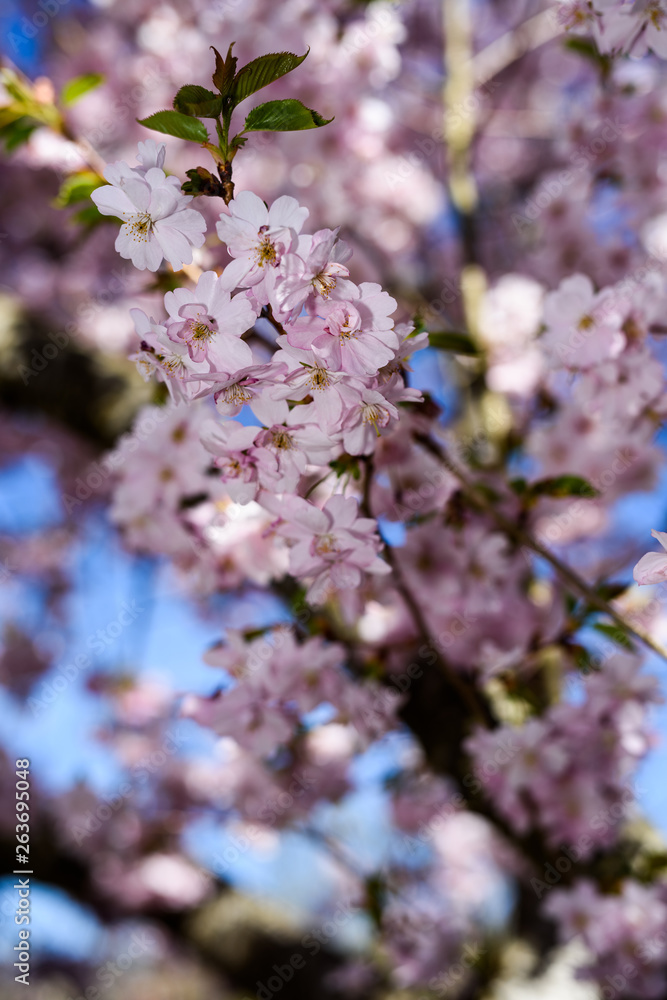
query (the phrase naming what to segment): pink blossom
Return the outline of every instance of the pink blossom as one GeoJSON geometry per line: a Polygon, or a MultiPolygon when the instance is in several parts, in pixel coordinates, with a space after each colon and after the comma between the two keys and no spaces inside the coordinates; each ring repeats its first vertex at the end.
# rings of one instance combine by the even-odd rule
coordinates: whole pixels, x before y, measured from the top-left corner
{"type": "Polygon", "coordinates": [[[279,341],[284,349],[273,356],[278,361],[284,362],[291,370],[284,380],[282,387],[276,389],[273,393],[275,399],[302,400],[309,396],[313,399],[310,405],[309,420],[316,420],[328,434],[336,434],[352,387],[352,398],[355,390],[361,388],[362,384],[359,380],[328,369],[318,362],[312,351],[304,351],[290,346],[282,336],[279,341]],[[303,360],[296,362],[295,356],[303,360]]]}
{"type": "Polygon", "coordinates": [[[189,399],[193,399],[201,391],[203,383],[187,378],[197,373],[209,372],[209,364],[205,361],[193,361],[185,343],[176,343],[169,338],[166,328],[147,316],[141,309],[130,309],[136,332],[140,339],[140,350],[129,357],[136,363],[140,375],[147,381],[155,374],[166,383],[173,401],[177,403],[189,399]]]}
{"type": "Polygon", "coordinates": [[[374,451],[382,429],[389,427],[398,420],[399,412],[384,392],[363,387],[357,394],[357,400],[350,405],[342,421],[344,447],[350,455],[363,455],[370,454],[374,451]]]}
{"type": "Polygon", "coordinates": [[[350,272],[345,265],[352,252],[347,244],[337,239],[338,229],[332,230],[320,230],[312,236],[300,236],[296,252],[288,254],[282,259],[275,294],[275,300],[280,312],[296,317],[305,304],[310,311],[316,311],[322,300],[328,300],[332,295],[336,298],[349,298],[352,290],[352,283],[346,280],[350,272]]]}
{"type": "Polygon", "coordinates": [[[284,400],[274,399],[267,393],[253,405],[253,411],[267,426],[257,434],[255,455],[258,465],[260,483],[266,489],[276,493],[296,493],[300,478],[306,472],[308,464],[324,467],[333,455],[333,443],[317,424],[304,422],[306,407],[296,407],[290,411],[284,400]]]}
{"type": "Polygon", "coordinates": [[[284,255],[296,248],[298,235],[309,213],[307,208],[300,207],[295,199],[288,196],[282,196],[275,201],[269,210],[259,197],[250,191],[241,191],[229,205],[229,215],[221,215],[217,224],[217,232],[220,239],[227,244],[228,252],[236,259],[225,268],[224,277],[230,288],[241,286],[253,288],[254,297],[263,296],[263,291],[256,286],[261,284],[266,285],[266,290],[273,287],[274,269],[278,268],[284,255]]]}
{"type": "Polygon", "coordinates": [[[218,412],[224,416],[236,416],[247,403],[251,408],[260,400],[265,392],[270,392],[275,384],[280,384],[287,369],[286,365],[273,361],[268,364],[251,365],[241,369],[230,375],[225,372],[210,372],[204,375],[198,384],[205,387],[198,390],[199,397],[213,394],[218,412]]]}
{"type": "Polygon", "coordinates": [[[606,289],[599,293],[595,293],[592,282],[587,276],[579,274],[565,279],[557,290],[546,295],[544,306],[544,321],[546,329],[539,342],[540,346],[545,348],[554,365],[577,369],[589,368],[609,358],[618,357],[627,340],[621,328],[624,320],[627,303],[623,296],[611,289],[606,289]]]}
{"type": "Polygon", "coordinates": [[[181,193],[178,178],[169,177],[158,167],[150,167],[142,178],[123,164],[126,170],[120,171],[114,166],[104,174],[112,183],[94,190],[91,196],[101,214],[115,216],[124,221],[114,246],[121,256],[132,261],[136,268],[156,271],[165,257],[176,271],[192,261],[192,247],[202,247],[205,238],[206,222],[197,210],[186,207],[193,198],[181,193]]]}
{"type": "Polygon", "coordinates": [[[666,554],[656,552],[646,553],[634,567],[633,576],[636,582],[640,585],[654,584],[664,582],[667,578],[667,532],[652,530],[651,534],[659,542],[666,554]]]}
{"type": "Polygon", "coordinates": [[[333,495],[321,509],[298,496],[286,496],[279,500],[269,494],[261,493],[258,499],[265,508],[280,516],[275,531],[290,541],[290,570],[294,575],[311,579],[306,599],[319,603],[335,590],[359,587],[364,573],[385,574],[390,572],[390,566],[378,556],[380,542],[375,532],[375,523],[371,518],[358,518],[358,505],[356,499],[333,495]]]}
{"type": "Polygon", "coordinates": [[[311,350],[322,364],[334,370],[340,370],[362,377],[375,374],[395,357],[399,342],[389,317],[396,307],[396,302],[376,284],[364,283],[353,289],[350,301],[329,300],[319,307],[320,316],[296,320],[287,330],[287,341],[295,347],[311,350]]]}
{"type": "Polygon", "coordinates": [[[257,462],[254,454],[249,452],[253,445],[259,428],[244,426],[233,419],[222,422],[211,422],[204,427],[202,433],[202,443],[215,457],[215,465],[220,471],[222,481],[230,498],[237,503],[245,504],[255,499],[258,490],[257,471],[257,462]]]}
{"type": "Polygon", "coordinates": [[[186,343],[192,360],[198,362],[208,359],[215,370],[230,374],[253,363],[251,348],[239,337],[254,325],[256,316],[246,297],[240,293],[232,298],[222,279],[213,271],[207,271],[201,275],[194,290],[178,288],[165,294],[164,303],[170,318],[166,325],[168,335],[173,341],[186,343]]]}

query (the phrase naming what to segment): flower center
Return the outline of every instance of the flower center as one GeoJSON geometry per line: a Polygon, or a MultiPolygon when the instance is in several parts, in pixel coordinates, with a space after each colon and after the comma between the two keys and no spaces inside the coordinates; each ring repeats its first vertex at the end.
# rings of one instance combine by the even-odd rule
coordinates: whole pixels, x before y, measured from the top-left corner
{"type": "Polygon", "coordinates": [[[129,222],[131,232],[135,241],[148,241],[153,228],[153,221],[148,213],[142,213],[132,217],[129,222]]]}
{"type": "Polygon", "coordinates": [[[593,19],[593,15],[580,0],[575,0],[575,3],[565,4],[558,10],[557,19],[566,29],[582,27],[593,19]]]}
{"type": "Polygon", "coordinates": [[[181,357],[174,355],[168,357],[162,354],[157,354],[156,352],[155,356],[160,368],[170,376],[174,376],[179,371],[185,371],[186,367],[181,357]]]}
{"type": "Polygon", "coordinates": [[[336,277],[324,271],[322,271],[312,279],[312,284],[316,292],[326,299],[328,298],[333,290],[336,286],[336,277]]]}
{"type": "Polygon", "coordinates": [[[258,246],[255,251],[255,258],[259,267],[264,267],[265,264],[277,265],[277,253],[275,247],[268,235],[264,235],[261,239],[258,246]]]}
{"type": "Polygon", "coordinates": [[[380,436],[379,426],[384,427],[389,423],[389,415],[388,411],[378,404],[367,404],[362,407],[362,422],[372,424],[375,428],[377,435],[380,436]]]}
{"type": "Polygon", "coordinates": [[[215,331],[207,324],[198,319],[190,321],[191,336],[194,341],[201,342],[206,342],[212,338],[215,331]]]}
{"type": "Polygon", "coordinates": [[[316,367],[313,370],[310,376],[310,385],[313,389],[322,390],[328,388],[331,384],[331,380],[328,372],[324,368],[316,367]]]}
{"type": "Polygon", "coordinates": [[[279,429],[272,431],[272,446],[281,450],[290,450],[294,447],[292,438],[286,430],[279,429]]]}
{"type": "Polygon", "coordinates": [[[591,315],[587,314],[581,318],[578,325],[578,329],[582,331],[588,330],[594,326],[595,322],[594,318],[591,315]]]}
{"type": "Polygon", "coordinates": [[[223,389],[217,394],[216,398],[220,398],[226,403],[235,405],[240,403],[244,404],[254,397],[254,393],[240,382],[237,382],[223,389]]]}
{"type": "Polygon", "coordinates": [[[352,328],[352,323],[351,319],[348,314],[345,323],[341,328],[339,332],[339,336],[342,341],[349,339],[356,338],[356,335],[352,328]]]}
{"type": "Polygon", "coordinates": [[[334,553],[338,551],[335,536],[328,532],[327,534],[319,536],[314,546],[315,553],[320,556],[334,553]]]}
{"type": "Polygon", "coordinates": [[[665,18],[665,12],[658,1],[650,4],[647,11],[649,19],[657,30],[662,30],[662,23],[665,18]]]}

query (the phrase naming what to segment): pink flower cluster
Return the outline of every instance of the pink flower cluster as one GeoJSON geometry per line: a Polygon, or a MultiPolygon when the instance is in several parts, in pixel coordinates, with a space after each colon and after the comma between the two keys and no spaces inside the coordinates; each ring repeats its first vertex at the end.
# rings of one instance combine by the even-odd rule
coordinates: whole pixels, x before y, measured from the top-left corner
{"type": "Polygon", "coordinates": [[[569,890],[555,889],[549,897],[544,909],[558,922],[560,935],[563,942],[578,937],[595,957],[581,972],[582,977],[591,978],[601,984],[604,996],[639,996],[650,1000],[664,997],[667,984],[665,961],[667,957],[667,902],[664,885],[645,886],[631,879],[624,880],[617,895],[604,895],[589,879],[580,879],[569,890]]]}
{"type": "Polygon", "coordinates": [[[520,834],[537,827],[543,830],[549,843],[555,846],[565,843],[583,844],[582,856],[597,847],[608,845],[616,838],[615,823],[608,820],[609,810],[622,800],[624,789],[636,765],[650,747],[646,724],[646,705],[657,700],[657,679],[639,674],[640,664],[635,658],[620,654],[605,661],[604,669],[587,680],[584,700],[579,705],[561,701],[539,717],[531,719],[519,728],[504,726],[494,731],[478,731],[467,742],[477,776],[498,809],[520,834]]]}
{"type": "MultiPolygon", "coordinates": [[[[412,327],[393,325],[396,302],[374,282],[352,283],[346,263],[352,251],[330,230],[301,234],[308,212],[289,196],[279,197],[269,209],[253,192],[243,191],[231,202],[229,214],[221,214],[216,228],[233,259],[219,276],[213,269],[200,274],[195,288],[179,288],[164,295],[165,317],[156,320],[138,309],[131,310],[141,349],[133,356],[143,376],[164,380],[176,405],[212,395],[221,419],[202,428],[201,437],[227,495],[239,505],[256,502],[277,516],[276,531],[291,545],[290,572],[309,583],[308,599],[318,603],[334,590],[359,587],[365,573],[388,574],[390,566],[379,557],[380,543],[373,519],[359,516],[358,499],[333,492],[320,507],[300,494],[308,478],[330,480],[330,494],[338,487],[331,463],[343,456],[371,456],[383,434],[399,423],[399,403],[420,401],[421,392],[407,387],[403,376],[411,353],[426,345],[426,334],[412,337],[412,327]],[[256,355],[248,340],[270,329],[276,348],[268,359],[256,355]],[[252,426],[233,420],[246,405],[254,416],[252,426]]],[[[172,200],[160,194],[158,210],[150,200],[149,185],[154,184],[159,195],[174,179],[164,177],[161,167],[165,149],[144,146],[139,169],[116,163],[106,171],[111,184],[95,192],[98,208],[127,212],[128,197],[143,214],[123,225],[117,249],[130,252],[137,267],[159,265],[162,251],[177,268],[186,257],[173,239],[200,229],[204,219],[174,196],[172,200]],[[130,244],[126,229],[140,225],[147,245],[130,244]],[[167,224],[171,242],[165,242],[160,229],[167,224]]],[[[195,449],[184,467],[199,459],[195,449]]]]}
{"type": "Polygon", "coordinates": [[[233,681],[233,687],[207,699],[189,696],[184,706],[184,713],[222,736],[230,737],[240,746],[259,758],[270,758],[278,748],[290,743],[307,714],[325,702],[337,711],[338,721],[353,726],[361,746],[366,746],[379,735],[396,726],[395,713],[401,698],[395,692],[383,692],[372,683],[361,686],[342,670],[346,652],[339,646],[325,644],[320,638],[312,638],[298,645],[292,630],[280,628],[249,641],[243,634],[230,630],[223,645],[210,651],[205,658],[209,665],[224,669],[233,681]]]}

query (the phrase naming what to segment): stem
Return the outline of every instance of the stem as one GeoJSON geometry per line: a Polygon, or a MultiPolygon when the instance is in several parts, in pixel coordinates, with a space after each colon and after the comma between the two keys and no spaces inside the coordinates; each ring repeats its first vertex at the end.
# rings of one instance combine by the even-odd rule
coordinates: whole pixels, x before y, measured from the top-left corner
{"type": "Polygon", "coordinates": [[[215,121],[217,134],[219,143],[220,151],[225,160],[227,157],[227,148],[226,133],[223,129],[219,117],[215,119],[215,121]]]}
{"type": "MultiPolygon", "coordinates": [[[[495,728],[496,722],[488,706],[481,698],[474,686],[469,684],[445,659],[440,651],[438,642],[431,636],[428,624],[420,606],[404,578],[400,564],[392,547],[386,543],[384,554],[392,570],[395,585],[409,610],[421,639],[437,655],[439,668],[468,709],[475,720],[487,728],[495,728]]],[[[372,455],[365,458],[366,470],[361,507],[366,516],[373,518],[370,502],[370,489],[373,472],[373,464],[372,455]]]]}
{"type": "Polygon", "coordinates": [[[284,327],[274,315],[271,304],[269,304],[262,308],[262,314],[269,320],[280,335],[286,335],[286,331],[284,327]]]}
{"type": "Polygon", "coordinates": [[[460,482],[467,497],[474,505],[492,518],[505,534],[519,544],[528,548],[547,561],[556,571],[561,580],[567,584],[587,600],[590,605],[610,616],[620,628],[633,635],[647,647],[667,662],[667,651],[641,628],[631,624],[619,613],[572,569],[537,540],[528,532],[499,511],[484,493],[450,457],[442,446],[427,435],[415,433],[415,440],[440,461],[460,482]]]}
{"type": "Polygon", "coordinates": [[[439,668],[445,675],[450,685],[455,689],[475,720],[487,728],[495,728],[496,724],[487,705],[481,703],[476,691],[450,666],[439,651],[437,642],[430,634],[429,628],[421,608],[406,582],[392,546],[385,545],[384,554],[392,570],[395,586],[401,595],[411,614],[422,642],[426,644],[437,654],[439,668]]]}
{"type": "Polygon", "coordinates": [[[552,7],[533,16],[491,43],[474,57],[474,76],[476,87],[482,86],[513,63],[525,55],[562,34],[563,30],[556,17],[552,7]]]}

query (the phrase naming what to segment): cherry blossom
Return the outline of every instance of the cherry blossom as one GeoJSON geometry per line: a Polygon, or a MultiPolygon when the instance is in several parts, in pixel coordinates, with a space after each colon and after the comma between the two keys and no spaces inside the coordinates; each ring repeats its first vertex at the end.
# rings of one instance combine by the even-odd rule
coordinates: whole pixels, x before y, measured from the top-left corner
{"type": "Polygon", "coordinates": [[[349,246],[338,238],[338,230],[320,230],[312,236],[300,236],[296,252],[288,254],[281,260],[279,276],[275,293],[276,302],[281,312],[296,318],[304,305],[311,311],[316,309],[318,304],[329,299],[333,295],[337,298],[346,298],[351,291],[352,283],[347,280],[350,271],[345,265],[352,252],[349,246]]]}
{"type": "Polygon", "coordinates": [[[91,196],[101,214],[116,216],[124,221],[114,246],[121,256],[132,261],[136,268],[157,271],[164,257],[177,270],[192,262],[192,247],[202,247],[205,237],[206,222],[197,210],[187,207],[192,198],[181,193],[177,178],[168,178],[159,167],[149,167],[142,178],[129,171],[122,175],[117,171],[107,172],[107,178],[111,183],[93,191],[91,196]]]}
{"type": "Polygon", "coordinates": [[[252,287],[255,298],[263,294],[258,285],[264,285],[264,296],[273,286],[273,269],[278,268],[284,255],[296,247],[298,236],[308,216],[308,209],[300,206],[295,199],[287,196],[280,197],[268,209],[258,196],[250,191],[241,191],[229,205],[230,216],[221,215],[216,227],[219,238],[227,244],[228,251],[235,260],[225,268],[225,280],[232,286],[252,287]]]}
{"type": "Polygon", "coordinates": [[[238,293],[233,299],[222,281],[214,271],[207,271],[201,275],[194,290],[179,288],[165,295],[165,306],[170,317],[166,324],[167,334],[172,341],[186,343],[191,360],[198,362],[208,359],[215,370],[229,373],[249,366],[252,362],[252,353],[248,345],[239,339],[255,322],[256,316],[246,297],[238,293]]]}
{"type": "Polygon", "coordinates": [[[285,497],[280,501],[263,492],[258,499],[261,504],[279,516],[275,531],[290,541],[290,568],[295,574],[311,579],[307,597],[317,603],[333,590],[359,586],[363,572],[378,574],[390,573],[390,566],[378,556],[380,543],[375,531],[375,524],[371,519],[358,516],[358,504],[354,498],[333,495],[321,509],[297,496],[285,497]]]}
{"type": "MultiPolygon", "coordinates": [[[[667,578],[667,554],[656,552],[652,552],[643,556],[635,566],[633,572],[633,577],[639,585],[654,584],[664,582],[667,578]]],[[[652,529],[651,534],[660,544],[667,553],[667,533],[658,531],[652,529]]]]}

